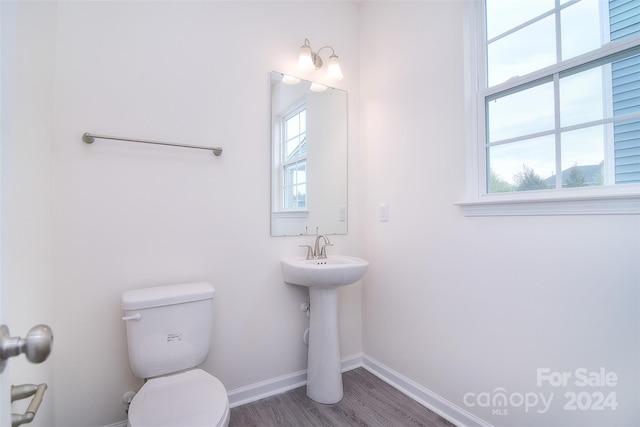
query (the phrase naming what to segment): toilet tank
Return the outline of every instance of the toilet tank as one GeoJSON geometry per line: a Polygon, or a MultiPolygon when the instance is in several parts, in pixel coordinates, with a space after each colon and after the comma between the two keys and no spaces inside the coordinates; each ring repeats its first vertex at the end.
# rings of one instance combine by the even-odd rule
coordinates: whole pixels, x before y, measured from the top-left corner
{"type": "Polygon", "coordinates": [[[122,294],[121,306],[125,313],[129,358],[131,367],[135,375],[140,378],[150,378],[180,371],[198,366],[206,360],[210,348],[212,329],[212,301],[215,290],[211,284],[203,282],[145,288],[127,291],[122,294]]]}

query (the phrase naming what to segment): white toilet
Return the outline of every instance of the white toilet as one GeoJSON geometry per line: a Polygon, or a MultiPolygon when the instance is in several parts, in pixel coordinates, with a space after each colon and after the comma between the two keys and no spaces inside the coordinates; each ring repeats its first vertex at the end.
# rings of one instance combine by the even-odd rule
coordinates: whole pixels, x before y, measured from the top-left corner
{"type": "Polygon", "coordinates": [[[205,361],[209,352],[212,332],[212,301],[215,290],[210,283],[189,283],[177,285],[154,287],[127,291],[122,294],[122,308],[125,312],[129,358],[132,370],[137,377],[146,379],[145,383],[132,400],[129,408],[128,419],[130,427],[180,426],[207,427],[228,426],[230,415],[228,396],[224,385],[215,377],[196,367],[205,361]]]}

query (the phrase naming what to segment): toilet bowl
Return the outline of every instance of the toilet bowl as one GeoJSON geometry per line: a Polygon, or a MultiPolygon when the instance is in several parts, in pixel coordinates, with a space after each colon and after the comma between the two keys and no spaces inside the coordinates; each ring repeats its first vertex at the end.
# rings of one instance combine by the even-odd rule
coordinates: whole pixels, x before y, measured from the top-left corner
{"type": "Polygon", "coordinates": [[[215,377],[200,369],[156,378],[147,381],[132,400],[129,409],[129,427],[161,426],[182,427],[224,427],[228,426],[230,415],[229,405],[226,391],[222,383],[215,377]]]}
{"type": "Polygon", "coordinates": [[[128,413],[128,426],[135,427],[227,427],[230,419],[229,401],[225,387],[219,379],[197,367],[205,361],[210,349],[212,329],[212,301],[215,289],[208,283],[201,282],[139,289],[124,292],[122,296],[122,308],[125,312],[129,358],[132,370],[137,377],[146,379],[145,383],[132,399],[128,413]]]}

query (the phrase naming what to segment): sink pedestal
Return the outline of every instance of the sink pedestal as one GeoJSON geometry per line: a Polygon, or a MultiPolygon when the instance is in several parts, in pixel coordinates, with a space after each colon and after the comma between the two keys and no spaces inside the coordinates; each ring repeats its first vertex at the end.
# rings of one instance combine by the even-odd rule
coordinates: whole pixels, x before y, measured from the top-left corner
{"type": "Polygon", "coordinates": [[[308,259],[301,257],[284,258],[281,263],[284,281],[291,284],[308,287],[310,296],[310,317],[307,380],[307,395],[315,401],[325,404],[335,404],[343,398],[343,390],[338,329],[338,288],[355,283],[363,277],[369,265],[367,261],[359,258],[341,255],[331,255],[323,258],[308,259]]]}
{"type": "Polygon", "coordinates": [[[343,390],[338,331],[338,288],[330,288],[310,287],[310,322],[307,377],[307,395],[316,402],[327,404],[333,404],[339,402],[343,396],[343,390]]]}

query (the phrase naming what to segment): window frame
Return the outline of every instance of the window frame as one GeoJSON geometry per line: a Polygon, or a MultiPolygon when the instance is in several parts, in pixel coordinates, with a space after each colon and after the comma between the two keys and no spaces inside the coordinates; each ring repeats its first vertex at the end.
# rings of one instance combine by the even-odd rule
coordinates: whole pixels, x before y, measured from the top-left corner
{"type": "MultiPolygon", "coordinates": [[[[305,114],[305,142],[307,139],[307,130],[306,115],[307,107],[306,102],[300,102],[295,104],[281,116],[279,121],[280,126],[279,159],[280,163],[279,165],[280,177],[279,208],[278,212],[292,214],[298,213],[305,214],[308,212],[308,180],[304,181],[305,191],[305,206],[293,208],[285,206],[286,197],[285,192],[287,187],[285,175],[287,166],[304,162],[305,166],[305,174],[308,174],[308,159],[307,152],[303,155],[299,155],[292,159],[286,159],[286,147],[288,135],[285,129],[288,120],[300,115],[304,110],[305,114]]],[[[298,186],[298,183],[293,186],[298,186]]]]}
{"type": "Polygon", "coordinates": [[[516,192],[488,193],[487,188],[485,129],[485,103],[486,98],[509,89],[537,81],[586,63],[640,46],[640,35],[606,43],[600,48],[488,88],[483,83],[486,67],[486,46],[484,34],[485,23],[484,0],[464,2],[464,23],[463,27],[464,49],[466,136],[467,196],[465,201],[456,203],[467,216],[524,215],[626,214],[640,214],[640,184],[626,184],[516,192]]]}

